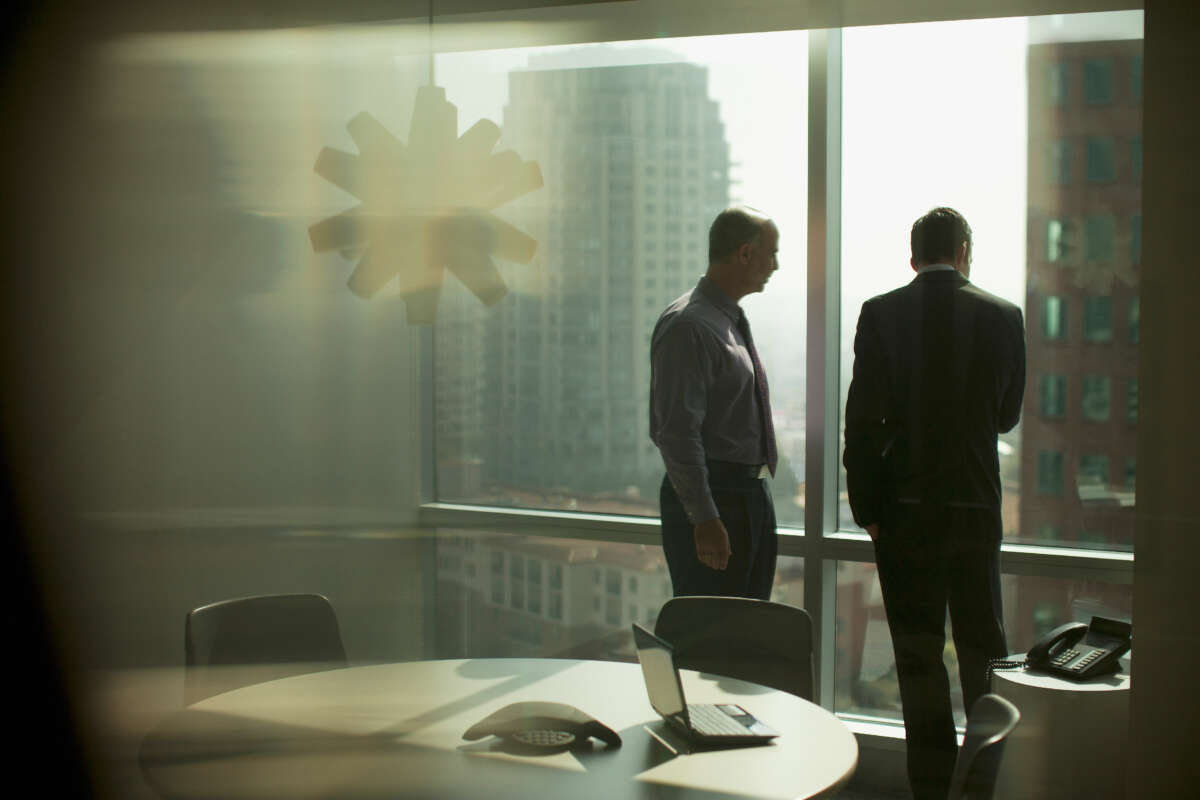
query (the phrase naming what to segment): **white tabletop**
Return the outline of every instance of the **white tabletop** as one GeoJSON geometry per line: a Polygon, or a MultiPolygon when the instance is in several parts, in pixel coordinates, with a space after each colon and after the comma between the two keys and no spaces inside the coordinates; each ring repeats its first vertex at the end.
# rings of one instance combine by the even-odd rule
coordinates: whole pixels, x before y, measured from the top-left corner
{"type": "Polygon", "coordinates": [[[738,703],[782,734],[769,745],[688,753],[650,707],[638,664],[550,659],[479,659],[394,663],[311,673],[249,686],[206,699],[168,719],[147,737],[142,750],[143,773],[167,797],[427,797],[718,798],[723,797],[808,798],[832,791],[849,779],[857,763],[857,743],[848,728],[829,712],[795,696],[751,684],[683,671],[688,703],[738,703]],[[475,722],[510,703],[535,700],[566,703],[586,712],[620,733],[622,746],[613,750],[595,740],[592,747],[536,756],[514,754],[494,737],[467,743],[461,734],[475,722]],[[660,738],[682,751],[674,754],[660,738]]]}

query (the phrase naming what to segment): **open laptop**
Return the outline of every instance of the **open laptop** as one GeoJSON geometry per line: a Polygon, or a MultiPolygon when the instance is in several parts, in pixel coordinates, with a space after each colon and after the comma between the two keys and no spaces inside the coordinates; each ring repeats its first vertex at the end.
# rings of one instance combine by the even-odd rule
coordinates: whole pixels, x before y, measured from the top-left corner
{"type": "Polygon", "coordinates": [[[642,670],[650,702],[655,711],[670,725],[692,742],[707,744],[746,744],[765,743],[778,736],[778,732],[761,722],[740,706],[731,704],[687,704],[684,694],[672,646],[635,622],[633,630],[637,654],[642,670]]]}

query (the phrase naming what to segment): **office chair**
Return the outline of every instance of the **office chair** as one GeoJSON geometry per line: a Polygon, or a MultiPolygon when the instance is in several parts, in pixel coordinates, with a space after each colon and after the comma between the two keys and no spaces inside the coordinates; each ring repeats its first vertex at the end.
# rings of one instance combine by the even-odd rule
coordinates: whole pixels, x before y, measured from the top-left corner
{"type": "Polygon", "coordinates": [[[656,621],[655,634],[675,647],[678,667],[736,678],[788,692],[810,701],[814,698],[812,623],[807,612],[797,607],[754,599],[712,596],[683,596],[673,598],[664,604],[656,621]]]}
{"type": "Polygon", "coordinates": [[[959,750],[947,800],[991,800],[1006,739],[1018,723],[1021,717],[1018,709],[1009,701],[995,694],[984,694],[976,701],[970,710],[963,744],[959,750]]]}
{"type": "Polygon", "coordinates": [[[185,625],[185,703],[189,705],[212,695],[253,683],[345,665],[347,661],[335,612],[327,598],[318,594],[281,594],[232,599],[201,606],[188,613],[185,625]]]}

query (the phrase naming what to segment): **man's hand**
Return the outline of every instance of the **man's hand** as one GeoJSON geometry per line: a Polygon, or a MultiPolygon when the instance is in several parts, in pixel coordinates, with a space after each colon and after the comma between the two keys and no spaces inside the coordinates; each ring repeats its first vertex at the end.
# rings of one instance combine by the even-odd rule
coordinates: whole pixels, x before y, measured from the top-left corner
{"type": "Polygon", "coordinates": [[[879,534],[879,523],[873,523],[866,526],[866,530],[872,542],[877,542],[879,534]]]}
{"type": "Polygon", "coordinates": [[[696,545],[697,558],[703,564],[715,570],[726,570],[731,553],[728,533],[720,517],[694,525],[694,537],[696,545]]]}

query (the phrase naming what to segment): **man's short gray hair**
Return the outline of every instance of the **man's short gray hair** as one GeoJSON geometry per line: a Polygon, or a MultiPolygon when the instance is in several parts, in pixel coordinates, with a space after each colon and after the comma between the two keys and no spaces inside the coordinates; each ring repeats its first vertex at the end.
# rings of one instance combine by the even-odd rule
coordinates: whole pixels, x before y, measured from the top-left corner
{"type": "Polygon", "coordinates": [[[742,245],[755,242],[769,218],[757,210],[746,206],[734,206],[721,211],[714,220],[709,231],[709,264],[723,262],[735,253],[742,245]]]}

